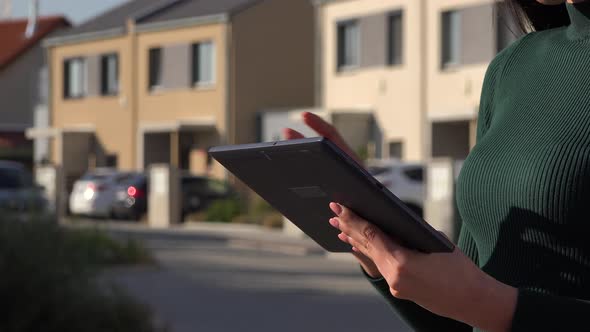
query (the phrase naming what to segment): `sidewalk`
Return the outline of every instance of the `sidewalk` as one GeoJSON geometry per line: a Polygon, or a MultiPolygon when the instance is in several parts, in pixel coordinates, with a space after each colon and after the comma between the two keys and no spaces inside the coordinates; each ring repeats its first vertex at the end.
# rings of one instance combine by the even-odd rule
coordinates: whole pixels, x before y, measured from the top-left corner
{"type": "Polygon", "coordinates": [[[214,241],[222,241],[232,248],[254,249],[262,251],[268,251],[296,255],[325,255],[326,251],[309,238],[298,238],[286,235],[280,230],[273,230],[256,225],[207,222],[189,222],[167,228],[150,228],[146,224],[125,222],[80,220],[75,222],[65,222],[66,227],[93,227],[117,234],[124,235],[141,235],[145,236],[150,234],[179,236],[183,238],[214,241]]]}

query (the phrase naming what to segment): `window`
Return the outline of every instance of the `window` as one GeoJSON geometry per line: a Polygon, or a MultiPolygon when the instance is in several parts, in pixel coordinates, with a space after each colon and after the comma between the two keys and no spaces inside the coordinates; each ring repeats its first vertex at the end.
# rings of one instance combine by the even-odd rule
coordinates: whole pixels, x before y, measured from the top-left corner
{"type": "Polygon", "coordinates": [[[101,95],[116,95],[119,89],[118,56],[117,54],[109,54],[101,56],[101,95]]]}
{"type": "Polygon", "coordinates": [[[87,89],[87,74],[86,63],[85,59],[81,58],[72,58],[74,59],[69,59],[64,62],[64,98],[68,99],[73,98],[80,98],[86,95],[87,89]]]}
{"type": "Polygon", "coordinates": [[[149,88],[150,90],[161,86],[162,82],[162,52],[161,48],[151,48],[149,51],[149,88]]]}
{"type": "Polygon", "coordinates": [[[400,11],[390,15],[388,19],[388,65],[400,65],[402,62],[402,53],[403,37],[402,12],[400,11]]]}
{"type": "Polygon", "coordinates": [[[192,51],[192,81],[193,85],[210,85],[214,83],[215,79],[215,50],[213,42],[203,42],[201,43],[193,44],[192,51]]]}
{"type": "Polygon", "coordinates": [[[403,143],[401,142],[390,142],[389,145],[389,158],[391,158],[402,159],[403,149],[403,143]]]}
{"type": "Polygon", "coordinates": [[[442,67],[457,65],[460,63],[460,55],[461,47],[460,43],[461,37],[461,19],[459,11],[449,11],[442,14],[442,67]]]}
{"type": "Polygon", "coordinates": [[[349,67],[355,67],[359,65],[360,59],[360,34],[358,21],[355,20],[349,21],[338,23],[337,28],[337,65],[339,70],[349,67]]]}

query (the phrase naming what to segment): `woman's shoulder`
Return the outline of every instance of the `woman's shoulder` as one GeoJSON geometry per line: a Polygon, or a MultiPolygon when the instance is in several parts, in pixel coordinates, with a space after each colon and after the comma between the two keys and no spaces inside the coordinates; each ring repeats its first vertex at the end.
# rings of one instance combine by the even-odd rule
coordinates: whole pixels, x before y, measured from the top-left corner
{"type": "Polygon", "coordinates": [[[537,54],[544,44],[551,44],[557,40],[561,40],[566,31],[566,27],[559,27],[561,28],[550,29],[542,31],[538,31],[530,32],[518,38],[518,39],[498,53],[490,63],[488,71],[492,72],[499,70],[504,70],[502,68],[514,58],[516,54],[523,53],[528,54],[529,50],[532,55],[537,54]]]}
{"type": "Polygon", "coordinates": [[[532,32],[522,36],[515,41],[511,44],[499,52],[490,63],[488,71],[493,71],[497,70],[501,67],[503,67],[505,63],[509,61],[510,57],[521,48],[526,47],[530,40],[536,38],[537,32],[532,32]]]}

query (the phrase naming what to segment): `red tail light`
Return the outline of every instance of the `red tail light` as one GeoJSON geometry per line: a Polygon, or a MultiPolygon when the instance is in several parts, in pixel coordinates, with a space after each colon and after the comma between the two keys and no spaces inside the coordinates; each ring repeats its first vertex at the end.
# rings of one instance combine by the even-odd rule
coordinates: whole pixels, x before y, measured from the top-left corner
{"type": "Polygon", "coordinates": [[[127,192],[129,196],[134,197],[137,193],[137,189],[135,187],[131,186],[129,188],[128,186],[127,192]]]}
{"type": "Polygon", "coordinates": [[[142,197],[144,194],[145,193],[141,190],[133,186],[129,186],[127,190],[127,194],[131,197],[135,198],[142,197]]]}

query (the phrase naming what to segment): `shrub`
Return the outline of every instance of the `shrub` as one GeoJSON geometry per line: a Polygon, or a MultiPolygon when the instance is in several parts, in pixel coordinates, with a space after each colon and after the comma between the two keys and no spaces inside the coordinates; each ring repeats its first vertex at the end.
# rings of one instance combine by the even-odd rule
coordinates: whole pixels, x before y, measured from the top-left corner
{"type": "Polygon", "coordinates": [[[208,208],[206,212],[206,219],[209,221],[230,222],[232,219],[241,214],[243,209],[240,200],[236,198],[230,198],[213,202],[208,208]]]}
{"type": "Polygon", "coordinates": [[[83,256],[86,261],[96,265],[140,264],[153,262],[153,258],[143,245],[136,240],[129,238],[125,241],[116,241],[104,232],[97,229],[76,229],[65,232],[64,236],[65,246],[69,246],[83,256]]]}
{"type": "Polygon", "coordinates": [[[104,332],[111,331],[116,332],[130,331],[147,332],[158,331],[149,308],[133,299],[116,287],[107,287],[98,283],[95,278],[98,268],[107,264],[117,264],[145,254],[145,250],[138,244],[117,245],[104,234],[97,231],[72,231],[60,228],[56,224],[36,222],[24,223],[0,221],[0,270],[2,274],[0,281],[0,304],[3,309],[0,321],[0,331],[26,331],[67,332],[71,331],[104,332]]]}
{"type": "Polygon", "coordinates": [[[278,228],[282,227],[283,220],[283,216],[266,201],[256,194],[253,194],[250,199],[247,210],[233,218],[232,223],[258,224],[270,228],[278,228]]]}
{"type": "Polygon", "coordinates": [[[277,229],[283,227],[284,218],[283,215],[277,212],[267,213],[262,219],[262,222],[261,222],[264,227],[277,229]]]}

